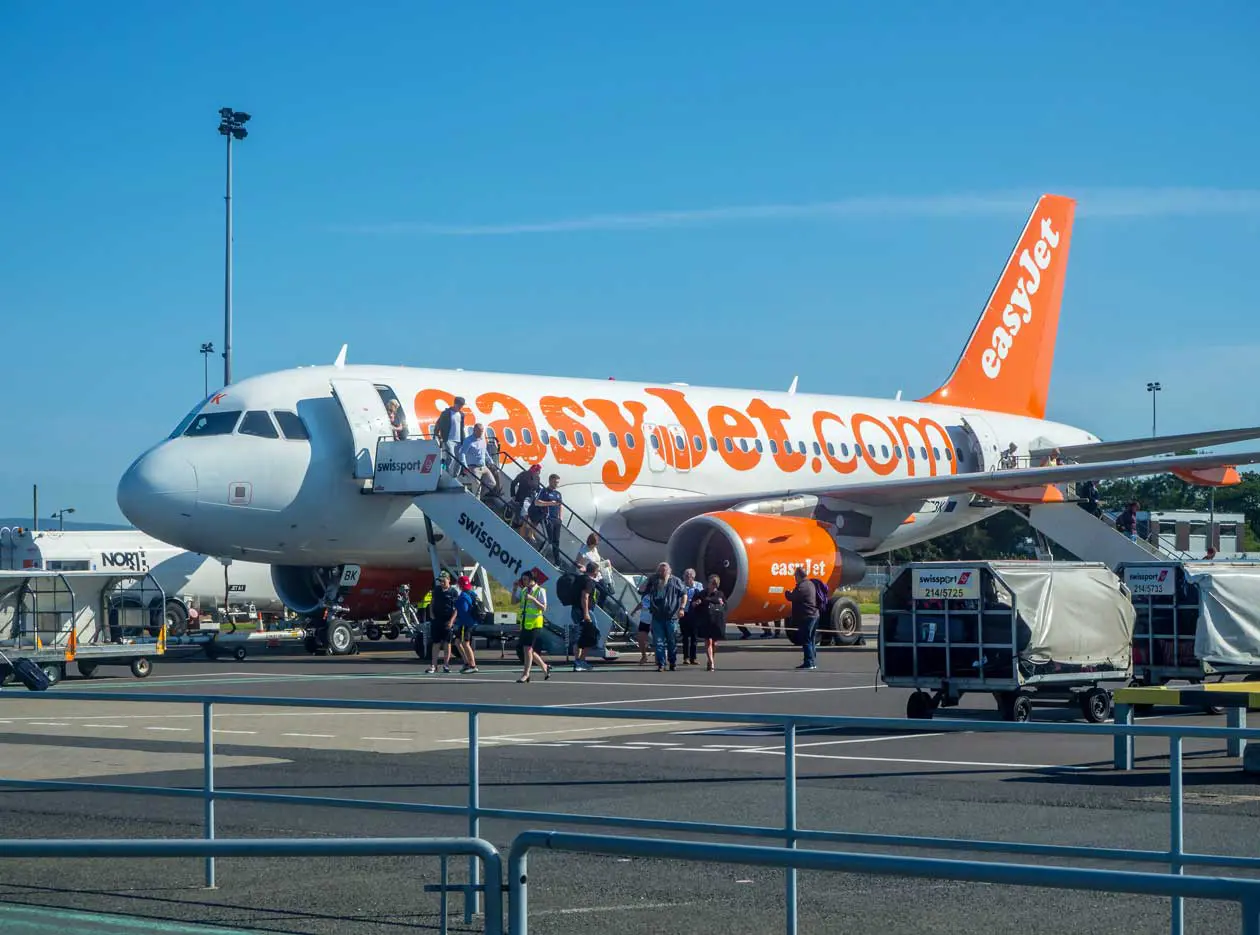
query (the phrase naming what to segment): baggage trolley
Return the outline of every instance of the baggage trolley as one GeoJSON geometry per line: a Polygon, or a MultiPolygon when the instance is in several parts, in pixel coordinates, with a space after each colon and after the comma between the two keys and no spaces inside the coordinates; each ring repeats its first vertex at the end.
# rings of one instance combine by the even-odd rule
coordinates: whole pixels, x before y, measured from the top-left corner
{"type": "Polygon", "coordinates": [[[1087,720],[1100,723],[1112,714],[1111,690],[1126,685],[1131,677],[1131,644],[1135,612],[1119,578],[1103,564],[1033,561],[911,563],[901,568],[882,591],[878,645],[881,676],[888,686],[915,689],[907,704],[907,718],[931,718],[938,707],[956,707],[964,694],[981,692],[993,695],[1004,720],[1028,721],[1035,702],[1076,703],[1087,720]]]}

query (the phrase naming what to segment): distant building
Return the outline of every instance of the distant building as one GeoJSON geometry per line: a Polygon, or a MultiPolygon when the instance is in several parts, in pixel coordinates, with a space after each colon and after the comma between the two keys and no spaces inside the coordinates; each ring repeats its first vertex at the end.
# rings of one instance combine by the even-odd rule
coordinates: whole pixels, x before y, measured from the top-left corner
{"type": "Polygon", "coordinates": [[[1138,512],[1138,535],[1167,551],[1187,554],[1201,559],[1209,545],[1214,545],[1220,558],[1250,557],[1244,551],[1244,531],[1246,520],[1245,514],[1183,510],[1158,510],[1138,512]],[[1213,531],[1209,532],[1209,523],[1213,523],[1213,531]]]}

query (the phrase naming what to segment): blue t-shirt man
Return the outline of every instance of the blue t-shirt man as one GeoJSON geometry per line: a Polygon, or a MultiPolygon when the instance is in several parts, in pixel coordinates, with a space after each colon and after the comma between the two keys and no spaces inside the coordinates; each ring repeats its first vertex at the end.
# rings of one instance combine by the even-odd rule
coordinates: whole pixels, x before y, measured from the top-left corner
{"type": "Polygon", "coordinates": [[[552,474],[549,478],[547,487],[542,490],[535,496],[534,505],[542,510],[542,519],[547,539],[551,546],[553,555],[553,560],[558,566],[560,561],[559,552],[559,533],[563,498],[561,493],[558,489],[559,475],[552,474]]]}

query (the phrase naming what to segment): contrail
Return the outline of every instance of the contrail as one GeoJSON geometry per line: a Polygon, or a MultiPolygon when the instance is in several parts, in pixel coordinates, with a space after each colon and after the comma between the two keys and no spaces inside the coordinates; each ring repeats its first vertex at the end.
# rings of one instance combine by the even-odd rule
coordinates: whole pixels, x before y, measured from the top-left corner
{"type": "MultiPolygon", "coordinates": [[[[666,229],[689,225],[699,226],[731,223],[818,218],[899,217],[956,217],[1026,214],[1038,195],[1026,192],[924,196],[872,196],[817,202],[748,205],[593,215],[537,221],[482,224],[454,224],[423,221],[407,221],[331,226],[334,232],[361,234],[409,234],[451,237],[497,236],[666,229]]],[[[1260,214],[1260,190],[1228,190],[1204,188],[1155,188],[1147,189],[1107,189],[1061,192],[1078,200],[1077,217],[1118,218],[1260,214]]]]}

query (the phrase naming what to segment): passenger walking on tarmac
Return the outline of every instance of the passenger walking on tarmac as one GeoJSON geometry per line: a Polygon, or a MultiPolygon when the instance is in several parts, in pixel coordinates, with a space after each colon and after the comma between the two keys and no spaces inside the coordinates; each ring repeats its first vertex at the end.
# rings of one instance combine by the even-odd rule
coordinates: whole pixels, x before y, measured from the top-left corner
{"type": "Polygon", "coordinates": [[[458,582],[460,590],[456,603],[456,620],[454,638],[455,645],[464,662],[461,674],[476,673],[477,668],[473,644],[475,636],[475,628],[480,621],[480,602],[469,577],[465,575],[460,577],[458,582]]]}
{"type": "Polygon", "coordinates": [[[703,585],[697,583],[695,569],[689,568],[684,571],[683,582],[684,592],[683,611],[679,621],[680,634],[682,639],[682,656],[685,665],[697,665],[698,639],[697,626],[700,607],[693,604],[693,599],[704,590],[703,585]]]}
{"type": "Polygon", "coordinates": [[[698,637],[704,641],[707,660],[707,671],[715,671],[715,661],[716,641],[725,638],[725,615],[726,611],[725,596],[719,588],[720,580],[717,575],[711,575],[707,581],[707,588],[699,593],[693,600],[693,605],[698,605],[703,609],[698,622],[698,637]]]}
{"type": "Polygon", "coordinates": [[[686,592],[681,581],[671,574],[669,563],[662,562],[658,566],[656,574],[644,581],[640,588],[640,593],[646,594],[649,599],[652,634],[658,671],[664,671],[667,660],[670,672],[676,669],[676,647],[675,622],[681,615],[686,592]]]}
{"type": "Polygon", "coordinates": [[[573,605],[572,612],[574,622],[578,629],[577,647],[573,665],[574,672],[590,671],[592,667],[586,659],[587,651],[598,645],[599,633],[592,617],[592,612],[595,606],[597,593],[596,578],[599,572],[599,566],[593,562],[588,562],[578,584],[581,590],[578,601],[573,605]]]}
{"type": "Polygon", "coordinates": [[[394,440],[404,440],[408,438],[408,432],[403,414],[399,402],[395,399],[391,399],[386,406],[393,434],[394,440]]]}
{"type": "Polygon", "coordinates": [[[791,591],[785,592],[785,597],[792,602],[791,625],[796,628],[798,636],[805,660],[797,669],[812,670],[816,669],[816,653],[814,640],[819,620],[818,593],[813,582],[808,578],[804,569],[798,567],[795,573],[796,585],[791,591]]]}
{"type": "Polygon", "coordinates": [[[439,415],[434,432],[435,437],[441,444],[445,452],[446,467],[452,474],[459,475],[459,449],[465,437],[465,428],[463,410],[466,401],[461,397],[455,397],[452,404],[439,415]]]}
{"type": "Polygon", "coordinates": [[[484,427],[480,422],[473,426],[472,433],[460,444],[459,459],[470,475],[480,483],[478,494],[483,499],[495,489],[495,479],[488,466],[489,461],[484,427]]]}
{"type": "Polygon", "coordinates": [[[517,683],[529,683],[532,665],[535,660],[543,669],[546,680],[550,678],[551,667],[544,661],[535,648],[536,639],[542,630],[547,600],[546,591],[534,582],[532,572],[526,570],[518,580],[513,591],[513,599],[520,602],[518,621],[521,627],[520,642],[523,652],[523,672],[517,683]]]}
{"type": "Polygon", "coordinates": [[[637,627],[636,640],[641,652],[640,664],[646,664],[649,639],[651,631],[651,613],[649,597],[644,593],[641,601],[639,619],[637,627]]]}
{"type": "Polygon", "coordinates": [[[548,481],[548,486],[538,493],[534,503],[543,510],[542,520],[546,541],[551,547],[554,565],[560,566],[559,536],[561,525],[563,502],[563,496],[557,488],[561,477],[557,474],[550,474],[548,481]]]}
{"type": "Polygon", "coordinates": [[[452,586],[450,573],[444,570],[439,574],[433,593],[431,607],[432,617],[430,626],[431,664],[427,670],[428,675],[437,672],[439,651],[444,647],[445,651],[445,659],[442,665],[442,671],[449,674],[452,652],[451,639],[457,616],[456,603],[459,594],[452,586]]]}

